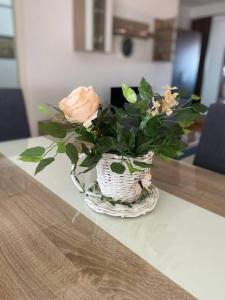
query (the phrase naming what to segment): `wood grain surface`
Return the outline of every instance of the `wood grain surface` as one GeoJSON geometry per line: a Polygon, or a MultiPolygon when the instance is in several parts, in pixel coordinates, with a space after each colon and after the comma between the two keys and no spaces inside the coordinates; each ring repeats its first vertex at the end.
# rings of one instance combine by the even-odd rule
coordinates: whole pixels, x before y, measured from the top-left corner
{"type": "Polygon", "coordinates": [[[154,184],[159,188],[170,193],[188,201],[217,214],[225,217],[225,175],[220,174],[179,161],[173,160],[165,162],[159,159],[155,159],[155,166],[152,170],[152,175],[154,184]]]}
{"type": "Polygon", "coordinates": [[[152,266],[143,260],[70,206],[63,201],[5,158],[0,157],[0,284],[0,300],[49,300],[53,299],[74,300],[96,300],[100,299],[119,300],[148,300],[155,299],[170,300],[194,299],[193,297],[152,266]],[[71,221],[76,213],[75,223],[71,221]]]}

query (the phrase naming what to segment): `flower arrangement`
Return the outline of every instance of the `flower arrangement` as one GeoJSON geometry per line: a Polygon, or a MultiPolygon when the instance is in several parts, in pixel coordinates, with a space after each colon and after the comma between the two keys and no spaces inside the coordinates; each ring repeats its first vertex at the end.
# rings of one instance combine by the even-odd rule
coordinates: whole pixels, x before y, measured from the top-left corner
{"type": "MultiPolygon", "coordinates": [[[[150,84],[143,78],[140,83],[138,96],[126,83],[122,85],[123,94],[127,101],[123,108],[119,108],[112,106],[105,107],[100,104],[100,100],[93,88],[80,87],[76,89],[67,97],[60,101],[59,108],[55,107],[40,106],[41,111],[52,117],[52,122],[41,124],[41,131],[57,139],[47,148],[39,146],[25,150],[20,156],[20,159],[27,162],[34,162],[38,163],[36,169],[35,174],[41,171],[47,166],[55,161],[56,156],[65,153],[70,159],[75,171],[81,166],[80,172],[87,172],[96,166],[105,154],[110,154],[117,155],[121,161],[112,162],[110,166],[112,172],[119,174],[123,174],[127,168],[130,174],[138,174],[151,167],[151,164],[137,159],[146,155],[150,152],[165,158],[173,158],[181,154],[186,145],[181,138],[183,135],[188,133],[188,129],[195,119],[202,113],[207,112],[207,107],[200,103],[200,98],[194,95],[184,103],[180,105],[180,96],[177,88],[168,86],[164,88],[164,94],[160,95],[154,92],[150,84]],[[80,141],[81,145],[81,152],[84,156],[78,164],[79,157],[78,150],[73,141],[80,141]]],[[[146,177],[143,182],[143,186],[146,184],[146,180],[151,179],[146,177]]]]}

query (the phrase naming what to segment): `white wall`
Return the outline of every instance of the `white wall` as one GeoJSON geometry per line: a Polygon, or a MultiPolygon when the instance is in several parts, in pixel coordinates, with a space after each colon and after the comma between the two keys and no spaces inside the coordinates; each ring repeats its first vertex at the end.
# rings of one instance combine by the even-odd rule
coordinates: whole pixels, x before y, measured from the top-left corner
{"type": "MultiPolygon", "coordinates": [[[[44,117],[37,113],[37,105],[40,103],[52,103],[56,104],[59,100],[70,92],[75,87],[82,85],[92,85],[97,91],[104,103],[109,101],[111,86],[120,86],[123,81],[131,85],[137,85],[141,77],[144,76],[153,83],[154,88],[158,88],[166,83],[170,82],[172,65],[171,63],[154,63],[150,61],[151,53],[149,53],[149,60],[141,60],[142,52],[131,59],[126,59],[122,58],[118,50],[112,54],[106,55],[94,53],[89,53],[75,52],[73,48],[73,21],[72,0],[15,0],[18,54],[19,55],[20,79],[26,100],[28,113],[33,135],[37,134],[37,121],[44,117]]],[[[117,15],[139,19],[151,22],[153,17],[168,18],[176,17],[178,9],[178,0],[141,0],[137,1],[123,0],[115,0],[114,8],[117,15]]],[[[115,40],[117,50],[119,41],[115,40]]],[[[140,44],[136,44],[140,51],[140,44]]]]}
{"type": "Polygon", "coordinates": [[[212,3],[203,5],[198,5],[192,6],[182,5],[181,3],[180,7],[178,21],[178,27],[184,29],[190,29],[191,21],[193,19],[219,15],[225,13],[225,3],[220,0],[221,2],[214,0],[216,1],[212,1],[212,3]]]}
{"type": "Polygon", "coordinates": [[[180,5],[180,7],[178,19],[178,28],[186,30],[189,30],[191,25],[191,19],[190,12],[191,8],[184,5],[180,5]]]}
{"type": "Polygon", "coordinates": [[[179,24],[179,28],[190,29],[191,21],[193,19],[207,17],[212,16],[212,25],[210,33],[209,43],[207,52],[206,57],[203,78],[201,94],[203,101],[206,105],[212,104],[218,101],[218,97],[220,85],[221,78],[222,66],[225,52],[225,41],[224,37],[225,27],[225,2],[215,2],[213,3],[199,6],[195,6],[191,7],[180,5],[179,24]]]}
{"type": "Polygon", "coordinates": [[[210,4],[208,4],[194,7],[190,9],[190,15],[191,19],[204,17],[217,15],[220,14],[225,13],[225,2],[220,2],[215,0],[210,4]]]}

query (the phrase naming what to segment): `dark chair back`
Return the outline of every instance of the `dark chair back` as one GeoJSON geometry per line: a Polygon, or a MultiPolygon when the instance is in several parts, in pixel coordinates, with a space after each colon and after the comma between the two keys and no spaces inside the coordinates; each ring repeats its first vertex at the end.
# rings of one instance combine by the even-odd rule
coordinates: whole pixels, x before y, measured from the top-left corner
{"type": "Polygon", "coordinates": [[[23,97],[22,93],[20,89],[0,89],[0,141],[3,141],[16,139],[25,138],[30,136],[30,132],[28,123],[26,113],[23,97]]]}
{"type": "Polygon", "coordinates": [[[225,174],[225,104],[214,104],[210,106],[206,119],[206,121],[197,151],[197,153],[193,164],[219,173],[225,174]]]}

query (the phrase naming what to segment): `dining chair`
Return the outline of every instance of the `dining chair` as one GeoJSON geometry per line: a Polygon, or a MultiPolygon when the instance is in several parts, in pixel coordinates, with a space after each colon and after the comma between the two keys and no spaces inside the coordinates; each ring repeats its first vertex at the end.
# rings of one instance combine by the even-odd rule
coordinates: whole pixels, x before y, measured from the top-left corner
{"type": "Polygon", "coordinates": [[[220,173],[225,174],[225,104],[214,104],[210,106],[206,119],[202,134],[194,161],[194,165],[198,166],[220,173]]]}
{"type": "Polygon", "coordinates": [[[7,89],[3,88],[5,89],[0,89],[0,141],[3,141],[16,139],[25,138],[30,136],[30,132],[26,113],[22,91],[19,89],[7,89]]]}

